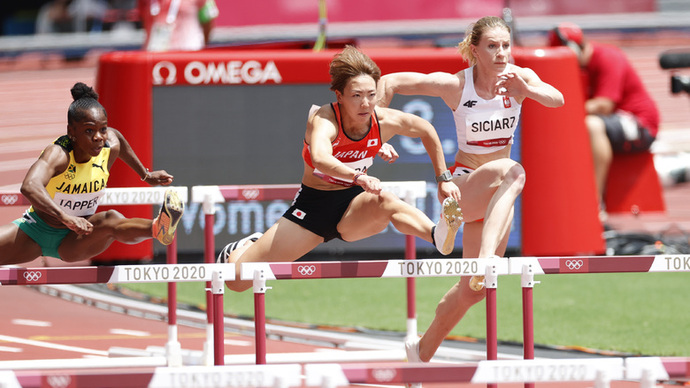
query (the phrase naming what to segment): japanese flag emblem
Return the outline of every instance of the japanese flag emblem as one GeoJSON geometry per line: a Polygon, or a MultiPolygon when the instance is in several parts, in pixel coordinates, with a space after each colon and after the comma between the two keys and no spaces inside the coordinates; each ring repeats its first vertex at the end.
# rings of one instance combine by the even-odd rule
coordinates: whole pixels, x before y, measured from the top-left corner
{"type": "Polygon", "coordinates": [[[307,214],[303,211],[299,209],[295,209],[292,213],[292,215],[299,219],[303,220],[306,215],[307,214]]]}
{"type": "Polygon", "coordinates": [[[378,139],[369,139],[367,143],[367,147],[374,147],[378,145],[378,139]]]}

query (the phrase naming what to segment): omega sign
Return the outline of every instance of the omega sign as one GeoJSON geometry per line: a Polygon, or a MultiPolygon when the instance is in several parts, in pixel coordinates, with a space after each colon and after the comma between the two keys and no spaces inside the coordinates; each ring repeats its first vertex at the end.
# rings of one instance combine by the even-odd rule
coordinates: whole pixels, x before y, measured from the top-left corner
{"type": "Polygon", "coordinates": [[[216,63],[212,62],[205,63],[200,61],[193,61],[186,64],[180,75],[177,68],[183,64],[177,65],[169,61],[161,61],[156,63],[152,69],[153,85],[162,85],[189,84],[193,85],[208,84],[261,84],[271,81],[275,83],[282,83],[282,77],[273,60],[263,64],[258,61],[252,60],[246,62],[240,61],[232,61],[216,63]],[[178,76],[182,76],[184,81],[178,81],[178,76]]]}

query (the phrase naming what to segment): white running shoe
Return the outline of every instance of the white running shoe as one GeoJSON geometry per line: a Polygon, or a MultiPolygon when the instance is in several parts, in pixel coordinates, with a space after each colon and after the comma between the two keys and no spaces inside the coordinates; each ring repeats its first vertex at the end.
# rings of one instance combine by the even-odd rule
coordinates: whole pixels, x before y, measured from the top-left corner
{"type": "Polygon", "coordinates": [[[444,255],[449,255],[453,251],[455,244],[455,238],[458,230],[462,223],[463,217],[462,212],[456,200],[451,197],[447,197],[443,202],[442,209],[443,211],[438,223],[434,229],[434,241],[438,251],[444,255]]]}
{"type": "MultiPolygon", "coordinates": [[[[422,363],[419,354],[419,344],[420,338],[416,336],[406,338],[404,345],[407,358],[408,363],[422,363]]],[[[406,383],[406,388],[422,388],[422,383],[406,383]]]]}
{"type": "Polygon", "coordinates": [[[228,244],[223,248],[219,254],[216,262],[219,263],[224,263],[222,264],[228,263],[228,259],[231,252],[238,248],[243,246],[249,241],[256,242],[264,233],[256,232],[237,241],[232,242],[228,244]]]}

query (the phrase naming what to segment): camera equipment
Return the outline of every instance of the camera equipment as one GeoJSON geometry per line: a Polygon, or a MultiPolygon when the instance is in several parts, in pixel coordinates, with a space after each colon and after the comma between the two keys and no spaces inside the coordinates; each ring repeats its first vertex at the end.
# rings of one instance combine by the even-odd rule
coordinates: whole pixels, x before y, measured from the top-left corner
{"type": "MultiPolygon", "coordinates": [[[[665,52],[660,55],[659,62],[662,69],[673,69],[686,68],[690,67],[690,49],[684,50],[670,50],[665,52]]],[[[671,92],[674,94],[685,92],[690,94],[690,76],[674,74],[671,77],[671,92]]]]}

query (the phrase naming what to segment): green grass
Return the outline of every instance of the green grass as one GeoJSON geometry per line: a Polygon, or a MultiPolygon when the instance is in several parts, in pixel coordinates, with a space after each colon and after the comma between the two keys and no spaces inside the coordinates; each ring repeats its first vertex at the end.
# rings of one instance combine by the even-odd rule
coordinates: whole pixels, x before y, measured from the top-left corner
{"type": "MultiPolygon", "coordinates": [[[[688,336],[690,325],[690,273],[624,273],[620,274],[585,274],[536,276],[536,280],[542,282],[534,287],[534,307],[535,343],[543,345],[577,347],[644,355],[673,356],[690,356],[690,342],[688,336]]],[[[405,279],[384,278],[380,279],[342,279],[269,281],[267,285],[273,288],[266,292],[266,317],[271,319],[320,325],[331,325],[404,332],[406,327],[405,279]]],[[[498,341],[522,342],[522,304],[519,276],[503,276],[499,278],[498,299],[498,341]]],[[[438,301],[457,279],[451,278],[417,278],[417,309],[419,330],[424,331],[431,321],[438,301]]],[[[482,302],[472,308],[450,335],[485,339],[485,304],[482,302]]],[[[225,314],[251,318],[253,314],[253,293],[249,290],[240,294],[227,290],[224,296],[225,314]]],[[[204,283],[178,283],[178,302],[198,306],[205,305],[204,283]]],[[[168,293],[166,284],[125,284],[126,288],[157,297],[165,297],[168,293]]]]}

